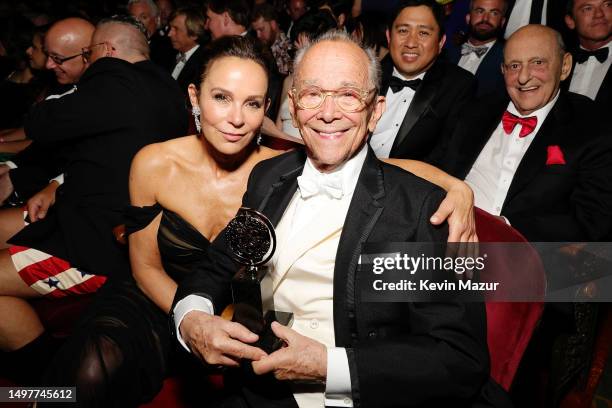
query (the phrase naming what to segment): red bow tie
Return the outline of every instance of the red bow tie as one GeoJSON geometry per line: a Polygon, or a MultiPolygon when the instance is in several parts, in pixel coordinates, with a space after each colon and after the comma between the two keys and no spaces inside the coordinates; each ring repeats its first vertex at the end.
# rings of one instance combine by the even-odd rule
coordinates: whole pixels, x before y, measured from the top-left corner
{"type": "Polygon", "coordinates": [[[506,134],[511,134],[517,124],[521,124],[521,130],[518,137],[522,138],[532,133],[535,128],[537,124],[537,117],[533,116],[524,118],[517,117],[517,116],[507,111],[505,111],[502,118],[502,122],[503,128],[506,134]]]}

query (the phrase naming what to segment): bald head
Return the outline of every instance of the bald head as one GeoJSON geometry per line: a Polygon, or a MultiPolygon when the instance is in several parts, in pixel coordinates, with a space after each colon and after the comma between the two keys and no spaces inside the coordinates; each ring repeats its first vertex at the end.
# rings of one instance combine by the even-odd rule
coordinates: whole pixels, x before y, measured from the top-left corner
{"type": "Polygon", "coordinates": [[[110,20],[104,20],[97,25],[92,40],[90,50],[90,61],[93,62],[102,57],[108,56],[122,59],[132,63],[148,59],[149,57],[149,46],[145,35],[139,26],[133,22],[110,20]]]}
{"type": "Polygon", "coordinates": [[[572,64],[571,55],[564,50],[564,45],[560,35],[553,29],[539,25],[528,25],[516,31],[508,40],[504,49],[504,61],[502,68],[508,93],[518,111],[522,114],[529,114],[543,107],[553,99],[558,93],[561,81],[565,80],[569,74],[572,64]]]}
{"type": "Polygon", "coordinates": [[[57,22],[50,28],[45,36],[45,49],[48,56],[46,64],[46,68],[54,71],[59,83],[64,84],[76,83],[87,68],[89,63],[82,57],[82,49],[89,45],[94,31],[94,26],[89,22],[80,18],[68,18],[57,22]]]}

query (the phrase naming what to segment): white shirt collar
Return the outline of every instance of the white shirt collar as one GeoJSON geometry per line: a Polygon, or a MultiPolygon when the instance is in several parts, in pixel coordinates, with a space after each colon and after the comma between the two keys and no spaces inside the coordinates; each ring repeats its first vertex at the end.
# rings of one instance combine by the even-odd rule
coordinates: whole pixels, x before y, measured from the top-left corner
{"type": "Polygon", "coordinates": [[[302,174],[304,176],[309,177],[313,177],[317,175],[321,175],[324,177],[335,177],[340,176],[342,180],[343,192],[345,197],[352,195],[357,183],[359,176],[367,155],[367,144],[366,142],[359,152],[346,162],[336,169],[329,173],[323,173],[316,169],[310,158],[307,158],[302,174]]]}
{"type": "Polygon", "coordinates": [[[425,71],[421,73],[415,77],[411,79],[409,79],[404,76],[400,73],[399,72],[395,66],[393,69],[392,77],[393,76],[395,76],[399,78],[404,80],[408,80],[423,79],[427,71],[425,71]]]}

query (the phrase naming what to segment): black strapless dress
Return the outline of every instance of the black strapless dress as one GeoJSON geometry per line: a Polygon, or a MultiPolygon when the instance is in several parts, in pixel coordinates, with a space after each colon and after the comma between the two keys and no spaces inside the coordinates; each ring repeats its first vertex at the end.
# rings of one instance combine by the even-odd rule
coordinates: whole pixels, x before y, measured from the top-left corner
{"type": "MultiPolygon", "coordinates": [[[[170,334],[168,316],[143,293],[132,279],[121,281],[109,281],[98,293],[90,308],[85,313],[73,334],[59,351],[45,375],[45,385],[73,384],[77,386],[77,397],[80,406],[118,406],[123,407],[136,406],[151,399],[159,392],[164,378],[173,371],[190,372],[193,376],[194,369],[205,374],[204,370],[197,370],[203,365],[186,352],[170,334]]],[[[128,234],[144,228],[162,211],[157,237],[158,245],[164,269],[173,280],[179,282],[192,271],[194,266],[205,254],[210,242],[196,229],[177,214],[156,204],[148,207],[129,207],[126,212],[126,230],[128,234]]]]}

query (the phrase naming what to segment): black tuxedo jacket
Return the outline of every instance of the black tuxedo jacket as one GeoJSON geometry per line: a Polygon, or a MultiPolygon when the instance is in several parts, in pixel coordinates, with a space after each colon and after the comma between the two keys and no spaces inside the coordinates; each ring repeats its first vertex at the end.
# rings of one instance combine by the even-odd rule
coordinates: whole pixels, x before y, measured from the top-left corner
{"type": "MultiPolygon", "coordinates": [[[[485,314],[483,304],[437,303],[365,303],[360,300],[363,282],[359,277],[360,244],[367,242],[441,241],[446,239],[447,228],[435,228],[427,221],[444,195],[440,189],[409,173],[380,162],[370,150],[363,167],[346,217],[337,252],[334,273],[333,317],[335,332],[335,344],[347,350],[352,386],[352,395],[355,407],[418,406],[456,406],[474,398],[488,378],[488,353],[486,347],[485,314]]],[[[305,161],[304,152],[294,151],[260,163],[251,174],[242,205],[261,210],[276,226],[297,189],[297,177],[301,174],[305,161]]],[[[230,282],[238,267],[226,252],[223,232],[210,247],[208,256],[192,275],[179,284],[174,303],[191,294],[198,294],[211,299],[218,314],[231,301],[230,282]]],[[[295,402],[286,384],[265,377],[240,382],[239,391],[252,407],[295,406],[295,402]]],[[[279,242],[279,246],[291,243],[279,242]]]]}
{"type": "Polygon", "coordinates": [[[170,39],[167,35],[162,35],[159,30],[156,30],[149,40],[150,54],[150,59],[165,70],[171,73],[176,62],[176,51],[172,46],[170,39]]]}
{"type": "MultiPolygon", "coordinates": [[[[595,102],[599,109],[604,111],[603,113],[607,114],[609,109],[612,105],[612,69],[609,68],[601,84],[595,99],[595,102]]],[[[562,82],[562,87],[568,91],[573,76],[576,63],[574,58],[573,63],[572,71],[570,75],[566,80],[562,82]]],[[[607,57],[612,59],[612,55],[607,57]]],[[[576,55],[572,51],[573,56],[576,55]]]]}
{"type": "MultiPolygon", "coordinates": [[[[610,134],[612,127],[600,117],[593,115],[594,105],[588,98],[576,94],[563,92],[539,130],[519,165],[515,173],[500,214],[507,217],[511,224],[531,241],[600,241],[610,233],[612,221],[612,141],[610,134]],[[565,164],[547,164],[548,146],[558,146],[563,153],[565,164]]],[[[472,108],[464,110],[464,116],[455,133],[443,169],[462,179],[466,177],[482,149],[501,120],[502,115],[508,105],[508,99],[485,99],[472,108]]]]}
{"type": "Polygon", "coordinates": [[[123,222],[122,211],[129,202],[128,178],[132,157],[145,145],[186,134],[187,115],[182,96],[174,80],[165,72],[149,60],[132,64],[116,58],[104,58],[97,61],[85,72],[75,92],[58,99],[49,100],[39,104],[31,112],[25,124],[25,134],[40,148],[59,149],[60,159],[64,162],[65,182],[57,191],[55,204],[45,218],[26,227],[11,239],[11,243],[35,248],[67,260],[74,266],[93,273],[107,275],[124,272],[128,262],[123,249],[116,244],[111,229],[123,222]]]}
{"type": "MultiPolygon", "coordinates": [[[[476,90],[476,80],[472,74],[447,61],[438,59],[427,72],[415,93],[414,97],[398,131],[390,153],[390,158],[415,159],[438,165],[448,145],[449,136],[459,118],[459,113],[462,107],[471,102],[476,90]]],[[[388,54],[381,63],[382,67],[382,83],[380,95],[386,96],[389,86],[389,81],[393,72],[393,62],[388,54]]]]}
{"type": "MultiPolygon", "coordinates": [[[[184,95],[188,95],[187,91],[189,84],[194,83],[194,84],[198,83],[204,63],[205,57],[204,46],[200,45],[187,61],[184,66],[177,79],[180,89],[184,95]]],[[[173,67],[170,72],[172,72],[174,65],[173,67]]]]}
{"type": "MultiPolygon", "coordinates": [[[[478,84],[477,93],[478,97],[491,93],[502,95],[506,93],[505,83],[501,69],[501,65],[503,62],[503,54],[504,40],[497,40],[484,57],[477,69],[475,75],[478,84]]],[[[461,45],[450,44],[446,49],[446,55],[449,61],[454,64],[458,64],[461,58],[461,45]]]]}

